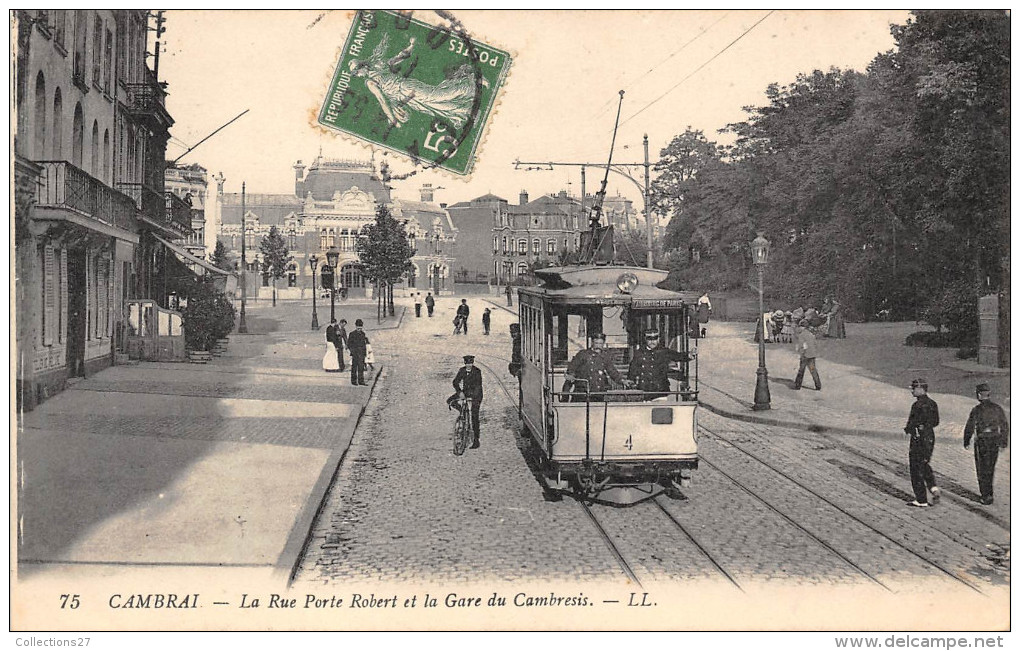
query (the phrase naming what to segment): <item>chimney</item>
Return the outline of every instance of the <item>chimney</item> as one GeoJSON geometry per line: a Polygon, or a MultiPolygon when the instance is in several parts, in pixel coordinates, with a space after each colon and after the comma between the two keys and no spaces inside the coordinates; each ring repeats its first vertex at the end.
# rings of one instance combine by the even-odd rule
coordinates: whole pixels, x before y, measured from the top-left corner
{"type": "Polygon", "coordinates": [[[557,195],[558,198],[567,198],[567,194],[566,190],[560,190],[557,195]]]}
{"type": "Polygon", "coordinates": [[[304,184],[303,180],[305,167],[302,161],[298,160],[296,164],[293,166],[295,171],[295,196],[302,197],[304,184]]]}
{"type": "Polygon", "coordinates": [[[432,203],[434,200],[434,189],[431,183],[423,183],[422,187],[420,188],[421,202],[426,203],[432,203]]]}
{"type": "Polygon", "coordinates": [[[529,196],[526,190],[521,190],[519,197],[519,205],[524,206],[529,202],[529,196]]]}

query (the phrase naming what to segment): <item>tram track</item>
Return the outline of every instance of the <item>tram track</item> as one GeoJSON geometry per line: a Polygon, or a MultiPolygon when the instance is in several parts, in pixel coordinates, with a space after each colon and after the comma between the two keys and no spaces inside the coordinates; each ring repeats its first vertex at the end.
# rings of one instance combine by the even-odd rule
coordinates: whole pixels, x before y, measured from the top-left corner
{"type": "MultiPolygon", "coordinates": [[[[769,470],[806,493],[814,497],[849,519],[870,531],[943,574],[979,593],[984,594],[980,587],[956,574],[936,561],[929,558],[855,515],[784,471],[743,447],[738,443],[703,425],[698,425],[706,432],[769,470]]],[[[817,536],[743,483],[735,478],[705,456],[704,452],[699,450],[699,459],[759,502],[822,545],[838,557],[874,582],[889,590],[891,589],[836,549],[830,544],[817,536]]]]}
{"type": "Polygon", "coordinates": [[[743,593],[743,589],[731,574],[724,568],[698,539],[660,502],[660,498],[656,497],[651,501],[667,519],[673,523],[676,527],[729,582],[743,593]]]}

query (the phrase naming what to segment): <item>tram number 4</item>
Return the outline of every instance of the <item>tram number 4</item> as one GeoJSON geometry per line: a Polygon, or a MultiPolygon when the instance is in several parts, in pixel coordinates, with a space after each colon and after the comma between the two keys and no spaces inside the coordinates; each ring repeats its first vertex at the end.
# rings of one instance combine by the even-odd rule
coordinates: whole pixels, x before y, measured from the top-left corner
{"type": "Polygon", "coordinates": [[[624,447],[629,451],[633,449],[633,436],[629,435],[626,440],[622,447],[624,447]]]}

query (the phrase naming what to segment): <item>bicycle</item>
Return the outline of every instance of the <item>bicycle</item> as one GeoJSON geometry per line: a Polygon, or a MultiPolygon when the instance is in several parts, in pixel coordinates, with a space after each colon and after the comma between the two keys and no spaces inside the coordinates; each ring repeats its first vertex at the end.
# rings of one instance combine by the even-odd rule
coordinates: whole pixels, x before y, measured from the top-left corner
{"type": "Polygon", "coordinates": [[[472,399],[466,397],[458,400],[455,404],[460,413],[456,421],[453,434],[453,451],[456,456],[461,456],[473,440],[472,416],[473,404],[472,399]]]}

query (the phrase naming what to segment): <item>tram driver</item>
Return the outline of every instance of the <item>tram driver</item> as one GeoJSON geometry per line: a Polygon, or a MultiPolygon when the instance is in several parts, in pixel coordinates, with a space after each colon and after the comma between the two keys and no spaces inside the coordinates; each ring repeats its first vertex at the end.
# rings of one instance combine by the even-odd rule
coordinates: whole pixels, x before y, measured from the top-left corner
{"type": "Polygon", "coordinates": [[[644,400],[651,400],[668,395],[670,391],[669,374],[669,366],[672,361],[685,362],[692,360],[696,356],[694,352],[682,352],[659,346],[659,331],[654,329],[649,329],[644,332],[645,346],[636,351],[630,363],[628,374],[628,378],[636,383],[638,389],[645,392],[644,400]]]}
{"type": "MultiPolygon", "coordinates": [[[[609,352],[604,349],[606,338],[602,332],[596,332],[591,335],[591,348],[579,351],[569,362],[565,375],[566,382],[563,391],[578,394],[591,394],[588,399],[594,402],[604,402],[606,393],[616,385],[625,385],[630,384],[616,368],[609,352]]],[[[573,401],[583,402],[585,398],[575,395],[573,401]]]]}

